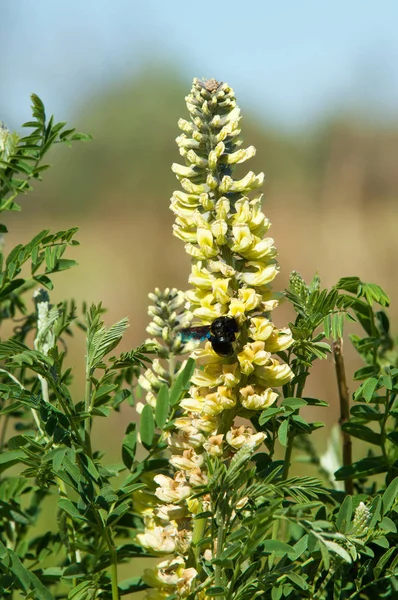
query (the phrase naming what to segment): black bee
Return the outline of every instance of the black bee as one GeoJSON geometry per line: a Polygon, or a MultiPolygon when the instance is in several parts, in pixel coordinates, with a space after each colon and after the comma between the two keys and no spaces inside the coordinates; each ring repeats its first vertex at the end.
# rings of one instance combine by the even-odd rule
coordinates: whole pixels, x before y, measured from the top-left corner
{"type": "Polygon", "coordinates": [[[182,341],[186,342],[192,339],[203,341],[207,339],[210,341],[213,349],[218,355],[223,357],[232,355],[234,353],[233,344],[236,339],[236,334],[238,331],[238,325],[234,317],[230,317],[223,316],[216,318],[209,326],[198,326],[180,330],[182,341]]]}

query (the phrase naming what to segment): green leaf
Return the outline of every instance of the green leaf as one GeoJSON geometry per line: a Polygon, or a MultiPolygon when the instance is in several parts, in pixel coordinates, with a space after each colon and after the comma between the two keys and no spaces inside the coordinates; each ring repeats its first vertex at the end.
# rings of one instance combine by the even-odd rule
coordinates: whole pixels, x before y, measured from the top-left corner
{"type": "Polygon", "coordinates": [[[286,573],[286,577],[293,583],[298,587],[304,590],[308,589],[308,586],[305,580],[302,576],[297,573],[293,572],[289,572],[291,573],[286,573]]]}
{"type": "Polygon", "coordinates": [[[148,585],[142,581],[141,577],[132,577],[121,581],[118,584],[118,588],[122,595],[130,594],[136,592],[144,590],[148,588],[148,585]]]}
{"type": "Polygon", "coordinates": [[[193,374],[195,367],[195,361],[191,358],[189,358],[182,372],[179,374],[170,391],[170,405],[173,406],[178,403],[184,393],[189,389],[190,385],[191,378],[193,374]]]}
{"type": "Polygon", "coordinates": [[[362,405],[355,405],[351,407],[350,411],[351,415],[355,417],[356,419],[360,419],[366,421],[378,421],[382,420],[385,416],[376,408],[371,406],[360,404],[362,405]]]}
{"type": "Polygon", "coordinates": [[[354,399],[357,400],[363,397],[366,402],[370,402],[377,387],[378,383],[378,379],[372,377],[366,380],[365,380],[363,384],[355,391],[354,395],[354,399]]]}
{"type": "Polygon", "coordinates": [[[378,373],[378,367],[374,365],[370,365],[361,368],[354,373],[354,380],[363,380],[367,379],[371,377],[377,377],[378,373]]]}
{"type": "Polygon", "coordinates": [[[379,525],[380,528],[385,531],[395,533],[397,532],[397,527],[395,523],[388,517],[383,517],[379,525]]]}
{"type": "Polygon", "coordinates": [[[73,502],[66,498],[59,498],[57,502],[58,505],[60,509],[64,511],[72,517],[72,518],[80,520],[87,521],[87,519],[81,515],[79,511],[73,502]]]}
{"type": "Polygon", "coordinates": [[[347,433],[351,436],[362,440],[374,445],[381,446],[382,442],[381,434],[375,432],[367,426],[355,423],[350,422],[342,424],[342,430],[347,433]]]}
{"type": "Polygon", "coordinates": [[[140,432],[141,440],[144,446],[150,447],[152,443],[154,435],[155,426],[152,407],[146,403],[143,408],[141,413],[140,424],[140,432]]]}
{"type": "Polygon", "coordinates": [[[167,385],[163,384],[160,388],[157,395],[155,413],[155,418],[157,426],[162,430],[166,423],[168,418],[170,402],[169,399],[169,393],[167,385]]]}
{"type": "Polygon", "coordinates": [[[286,398],[282,401],[281,405],[287,408],[295,410],[307,405],[308,403],[305,399],[301,398],[290,397],[286,398]]]}
{"type": "Polygon", "coordinates": [[[135,458],[136,447],[137,443],[137,438],[136,423],[130,423],[127,429],[126,434],[123,441],[122,448],[122,459],[124,464],[128,469],[132,468],[135,458]]]}
{"type": "Polygon", "coordinates": [[[385,553],[381,557],[374,568],[373,571],[374,578],[377,580],[383,571],[387,563],[396,550],[396,546],[392,547],[385,553]]]}
{"type": "Polygon", "coordinates": [[[281,445],[285,447],[287,446],[288,440],[289,419],[285,419],[280,426],[278,430],[278,439],[281,445]]]}
{"type": "Polygon", "coordinates": [[[389,485],[385,491],[382,497],[382,514],[385,515],[389,512],[395,503],[396,499],[398,495],[398,477],[396,477],[389,485]]]}
{"type": "Polygon", "coordinates": [[[348,552],[341,546],[335,542],[330,541],[324,539],[323,542],[328,549],[330,551],[340,556],[345,562],[350,563],[352,562],[352,558],[348,552]]]}
{"type": "Polygon", "coordinates": [[[334,475],[335,475],[336,480],[343,480],[349,478],[357,478],[364,477],[380,473],[386,472],[389,466],[384,457],[381,454],[380,456],[370,457],[355,462],[351,465],[343,467],[337,470],[334,475]]]}
{"type": "Polygon", "coordinates": [[[211,597],[216,597],[221,596],[225,597],[227,593],[227,589],[223,587],[218,586],[214,586],[209,588],[206,590],[206,596],[211,597]]]}
{"type": "Polygon", "coordinates": [[[336,522],[336,526],[339,532],[343,533],[343,534],[347,532],[349,525],[351,521],[353,509],[352,506],[352,497],[348,494],[344,499],[344,500],[340,507],[337,517],[336,522]]]}
{"type": "Polygon", "coordinates": [[[262,546],[264,553],[273,553],[277,556],[281,557],[286,555],[291,556],[294,561],[296,553],[294,548],[288,544],[284,542],[277,540],[269,539],[264,542],[262,546]]]}

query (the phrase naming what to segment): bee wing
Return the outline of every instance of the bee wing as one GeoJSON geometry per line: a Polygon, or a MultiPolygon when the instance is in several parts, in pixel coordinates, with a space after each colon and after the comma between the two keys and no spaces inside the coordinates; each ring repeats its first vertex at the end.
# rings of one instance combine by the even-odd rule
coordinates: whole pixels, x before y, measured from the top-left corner
{"type": "Polygon", "coordinates": [[[193,327],[179,330],[179,333],[181,336],[183,342],[187,342],[191,340],[198,340],[203,341],[210,338],[210,326],[198,326],[197,327],[193,327]]]}

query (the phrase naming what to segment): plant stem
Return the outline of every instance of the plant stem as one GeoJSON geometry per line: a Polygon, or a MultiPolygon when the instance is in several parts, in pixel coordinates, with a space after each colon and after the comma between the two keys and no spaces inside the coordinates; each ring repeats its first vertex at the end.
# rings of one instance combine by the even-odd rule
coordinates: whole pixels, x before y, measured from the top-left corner
{"type": "Polygon", "coordinates": [[[282,475],[282,479],[285,480],[288,478],[291,461],[292,452],[293,450],[294,441],[294,437],[295,436],[291,435],[290,428],[290,424],[289,426],[288,437],[288,441],[285,454],[284,462],[284,466],[282,475]]]}
{"type": "MultiPolygon", "coordinates": [[[[224,541],[224,526],[222,510],[218,507],[216,515],[216,521],[218,526],[217,537],[217,544],[216,555],[217,563],[215,567],[215,587],[223,587],[223,581],[222,577],[221,566],[219,563],[223,549],[224,541]]],[[[220,600],[224,599],[224,595],[220,596],[220,600]]]]}
{"type": "MultiPolygon", "coordinates": [[[[349,393],[346,379],[345,368],[342,350],[342,338],[332,343],[333,352],[335,363],[335,367],[338,389],[340,405],[340,417],[339,422],[341,427],[349,421],[349,393]]],[[[352,464],[352,444],[350,435],[342,429],[342,446],[343,466],[346,467],[352,464]]],[[[351,477],[344,480],[345,493],[352,495],[353,493],[353,482],[351,477]]]]}
{"type": "Polygon", "coordinates": [[[111,576],[112,596],[112,600],[119,600],[118,584],[117,563],[117,557],[116,550],[114,542],[111,531],[107,528],[105,528],[104,533],[105,539],[109,549],[111,565],[111,576]]]}

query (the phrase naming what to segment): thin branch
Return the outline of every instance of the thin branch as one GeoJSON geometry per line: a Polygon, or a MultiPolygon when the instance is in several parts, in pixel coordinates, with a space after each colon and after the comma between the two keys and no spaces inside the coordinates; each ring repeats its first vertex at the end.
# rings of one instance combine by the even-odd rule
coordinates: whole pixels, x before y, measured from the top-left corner
{"type": "MultiPolygon", "coordinates": [[[[343,343],[342,338],[332,343],[332,346],[334,358],[340,405],[340,417],[339,422],[341,429],[345,422],[346,424],[349,420],[349,393],[346,378],[344,361],[342,349],[343,343]]],[[[343,466],[346,467],[352,465],[352,443],[350,435],[342,429],[342,446],[343,466]]],[[[352,478],[347,478],[344,482],[345,490],[346,494],[353,495],[353,483],[352,478]]]]}

